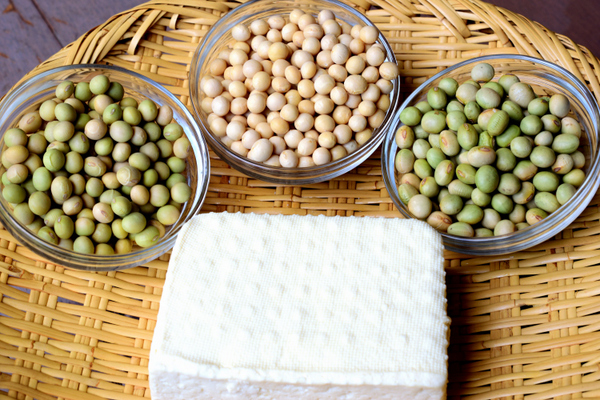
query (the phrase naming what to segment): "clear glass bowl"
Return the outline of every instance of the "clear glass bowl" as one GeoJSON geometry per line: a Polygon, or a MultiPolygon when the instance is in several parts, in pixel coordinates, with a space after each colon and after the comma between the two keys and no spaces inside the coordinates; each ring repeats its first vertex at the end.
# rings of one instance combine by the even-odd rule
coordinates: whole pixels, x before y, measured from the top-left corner
{"type": "Polygon", "coordinates": [[[476,58],[460,63],[437,74],[425,82],[406,99],[396,114],[393,124],[387,133],[382,146],[382,168],[386,187],[392,200],[399,211],[407,217],[414,218],[399,198],[397,188],[398,177],[395,168],[394,159],[398,149],[395,140],[395,132],[402,124],[399,119],[400,112],[405,108],[426,99],[427,92],[438,84],[441,79],[451,77],[461,83],[470,79],[470,72],[473,66],[481,62],[486,62],[494,66],[496,72],[495,81],[503,74],[511,73],[519,77],[521,81],[530,84],[538,95],[542,93],[554,94],[561,93],[570,99],[571,109],[582,126],[584,133],[581,138],[581,149],[586,157],[586,179],[573,197],[556,211],[543,220],[527,228],[511,234],[494,237],[474,238],[465,238],[442,233],[444,245],[448,250],[475,255],[503,254],[515,252],[534,246],[555,236],[570,224],[586,207],[595,195],[599,185],[600,160],[598,144],[599,114],[597,101],[587,87],[572,74],[563,68],[541,59],[518,55],[495,55],[476,58]]]}
{"type": "Polygon", "coordinates": [[[103,65],[74,65],[52,69],[33,76],[7,94],[0,104],[0,148],[4,148],[4,132],[17,125],[22,115],[35,110],[41,102],[54,97],[55,89],[60,82],[68,79],[74,82],[89,81],[94,75],[103,74],[123,85],[126,95],[140,101],[147,98],[151,99],[158,105],[169,105],[173,110],[173,119],[182,126],[187,137],[190,141],[193,152],[186,161],[188,182],[192,190],[191,198],[185,205],[177,222],[167,229],[166,235],[154,246],[136,250],[131,253],[115,255],[87,255],[70,251],[45,241],[14,219],[6,201],[0,195],[0,222],[8,232],[12,234],[18,242],[49,261],[56,264],[83,270],[106,271],[128,268],[146,263],[158,257],[173,247],[178,233],[183,224],[199,212],[207,191],[210,171],[208,149],[195,120],[182,103],[164,87],[141,75],[121,68],[103,65]]]}
{"type": "MultiPolygon", "coordinates": [[[[354,152],[340,159],[324,165],[305,168],[291,168],[273,167],[253,161],[232,151],[210,132],[207,120],[208,115],[202,110],[201,103],[205,96],[199,87],[202,77],[208,74],[209,63],[218,56],[219,52],[232,41],[231,28],[241,22],[248,24],[255,20],[277,15],[288,15],[294,9],[299,8],[314,15],[325,9],[331,10],[337,18],[353,25],[376,26],[359,12],[351,7],[336,0],[309,0],[298,3],[293,0],[253,0],[239,6],[224,16],[212,27],[196,50],[191,64],[190,81],[190,96],[195,114],[205,137],[211,148],[232,167],[254,178],[279,184],[307,184],[325,181],[343,174],[358,166],[372,154],[380,145],[400,103],[400,77],[393,81],[394,88],[390,95],[390,105],[382,125],[373,131],[373,137],[354,152]]],[[[378,42],[384,46],[386,53],[386,61],[397,62],[393,50],[383,35],[380,32],[378,42]]]]}

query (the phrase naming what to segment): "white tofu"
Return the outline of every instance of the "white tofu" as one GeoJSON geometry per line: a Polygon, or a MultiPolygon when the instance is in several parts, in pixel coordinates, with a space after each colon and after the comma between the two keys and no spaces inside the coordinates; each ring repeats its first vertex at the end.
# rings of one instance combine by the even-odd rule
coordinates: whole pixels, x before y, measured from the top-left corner
{"type": "Polygon", "coordinates": [[[232,399],[280,400],[341,399],[444,399],[447,380],[447,355],[449,320],[446,314],[445,277],[441,236],[425,222],[413,220],[344,217],[276,216],[249,214],[211,213],[197,216],[182,229],[171,257],[150,354],[150,386],[153,400],[232,399]]]}

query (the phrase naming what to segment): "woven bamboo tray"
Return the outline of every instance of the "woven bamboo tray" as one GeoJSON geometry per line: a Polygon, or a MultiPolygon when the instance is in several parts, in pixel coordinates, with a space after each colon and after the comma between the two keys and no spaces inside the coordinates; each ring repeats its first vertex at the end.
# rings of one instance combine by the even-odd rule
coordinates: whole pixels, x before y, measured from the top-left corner
{"type": "MultiPolygon", "coordinates": [[[[446,252],[449,311],[453,321],[450,353],[450,381],[448,389],[449,399],[545,399],[600,398],[600,211],[597,197],[582,215],[557,237],[531,250],[503,256],[474,258],[446,252]]],[[[4,230],[0,230],[0,377],[0,399],[133,400],[150,397],[147,370],[149,351],[170,255],[145,265],[125,271],[102,273],[81,272],[45,263],[19,244],[4,230]]],[[[431,75],[459,61],[482,55],[501,53],[525,54],[550,60],[575,73],[600,99],[599,62],[588,50],[519,15],[476,0],[350,0],[380,27],[394,48],[401,67],[404,94],[410,92],[431,75]]],[[[135,70],[166,86],[189,107],[187,75],[192,54],[204,34],[219,17],[240,3],[205,0],[156,0],[115,16],[92,30],[39,66],[36,71],[74,63],[108,63],[135,70]]],[[[375,154],[359,168],[341,177],[325,183],[299,187],[280,187],[245,177],[211,154],[212,174],[204,212],[215,211],[400,217],[387,195],[381,175],[379,155],[375,154]]]]}

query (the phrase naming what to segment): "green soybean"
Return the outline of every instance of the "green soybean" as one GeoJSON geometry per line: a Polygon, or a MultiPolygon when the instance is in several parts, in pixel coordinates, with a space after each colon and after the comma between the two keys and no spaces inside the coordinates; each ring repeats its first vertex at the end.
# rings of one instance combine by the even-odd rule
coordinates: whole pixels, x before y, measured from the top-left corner
{"type": "Polygon", "coordinates": [[[466,103],[463,111],[469,122],[473,123],[476,122],[481,112],[481,107],[475,101],[471,101],[467,103],[466,103]]]}
{"type": "Polygon", "coordinates": [[[472,124],[464,123],[458,127],[457,135],[457,139],[460,147],[466,150],[469,150],[477,145],[479,139],[479,135],[472,124]]]}
{"type": "Polygon", "coordinates": [[[435,169],[439,164],[442,161],[446,159],[446,156],[440,149],[436,148],[431,148],[427,151],[426,155],[426,159],[430,166],[435,169]]]}
{"type": "Polygon", "coordinates": [[[509,215],[509,220],[516,224],[520,223],[525,222],[526,218],[526,212],[528,210],[524,206],[520,204],[516,204],[513,209],[513,210],[509,215]]]}
{"type": "Polygon", "coordinates": [[[449,130],[445,130],[440,133],[440,148],[445,154],[449,156],[453,156],[457,155],[460,151],[461,147],[460,146],[456,135],[453,131],[449,130]]]}
{"type": "Polygon", "coordinates": [[[138,109],[140,112],[144,121],[154,121],[158,114],[158,110],[156,105],[151,99],[146,99],[139,103],[138,109]]]}
{"type": "Polygon", "coordinates": [[[74,96],[81,101],[86,102],[90,100],[93,96],[93,94],[90,89],[89,84],[88,82],[80,82],[76,84],[74,91],[74,96]]]}
{"type": "MultiPolygon", "coordinates": [[[[178,220],[180,215],[180,211],[174,206],[169,204],[159,208],[157,212],[157,218],[160,223],[164,225],[173,225],[178,220]]],[[[409,202],[409,212],[410,210],[410,200],[409,202]]],[[[423,195],[418,195],[412,198],[419,196],[423,195]]],[[[427,210],[424,209],[423,212],[427,210]]],[[[426,199],[429,199],[424,196],[426,199]]]]}
{"type": "Polygon", "coordinates": [[[489,82],[493,79],[495,72],[494,67],[487,63],[482,62],[477,64],[472,68],[471,72],[471,76],[473,80],[479,83],[489,82]]]}
{"type": "Polygon", "coordinates": [[[499,236],[503,235],[510,234],[516,231],[517,229],[515,225],[512,221],[508,220],[500,220],[494,229],[494,236],[499,236]]]}
{"type": "Polygon", "coordinates": [[[483,211],[479,206],[472,204],[466,204],[463,208],[457,215],[457,220],[460,222],[464,222],[469,224],[474,225],[478,223],[482,220],[484,215],[483,211]]]}
{"type": "Polygon", "coordinates": [[[436,183],[440,186],[446,186],[450,184],[454,177],[454,172],[455,166],[453,162],[449,160],[443,160],[436,166],[434,176],[436,183]]]}
{"type": "Polygon", "coordinates": [[[135,212],[130,214],[123,218],[122,223],[123,228],[126,232],[136,234],[140,232],[145,228],[146,224],[146,219],[142,213],[135,212]]]}
{"type": "Polygon", "coordinates": [[[466,123],[467,119],[465,115],[462,111],[449,111],[447,115],[446,116],[446,121],[447,125],[451,130],[456,131],[458,130],[461,125],[466,123]]]}
{"type": "Polygon", "coordinates": [[[520,190],[512,196],[513,201],[518,204],[526,204],[531,201],[534,197],[536,192],[535,187],[531,182],[526,181],[522,182],[520,190]]]}
{"type": "Polygon", "coordinates": [[[578,121],[573,118],[569,117],[564,117],[560,122],[560,132],[563,134],[571,134],[576,136],[579,138],[581,137],[582,131],[581,127],[578,121]]]}
{"type": "Polygon", "coordinates": [[[488,87],[483,87],[477,91],[476,96],[476,101],[482,108],[487,109],[496,108],[500,106],[501,102],[501,97],[497,92],[492,89],[488,87]]]}
{"type": "Polygon", "coordinates": [[[59,239],[52,228],[46,226],[42,227],[41,227],[37,233],[38,236],[42,239],[53,244],[58,244],[59,239]]]}
{"type": "Polygon", "coordinates": [[[4,187],[2,191],[2,195],[6,201],[10,203],[17,204],[22,203],[26,198],[27,194],[24,188],[19,185],[15,184],[9,184],[4,187]]]}
{"type": "Polygon", "coordinates": [[[472,191],[471,195],[471,199],[473,203],[481,207],[485,207],[489,205],[491,201],[491,196],[488,194],[483,192],[477,188],[476,188],[472,191]]]}
{"type": "Polygon", "coordinates": [[[580,142],[579,138],[577,136],[570,134],[560,134],[555,136],[554,140],[552,144],[552,148],[556,153],[563,154],[569,154],[574,152],[578,149],[580,142]]]}
{"type": "Polygon", "coordinates": [[[113,199],[110,206],[114,214],[122,218],[126,216],[131,212],[132,208],[132,203],[127,197],[120,196],[113,199]]]}
{"type": "Polygon", "coordinates": [[[446,126],[446,122],[445,115],[441,112],[437,110],[433,110],[424,114],[421,120],[421,125],[424,130],[428,133],[436,134],[441,132],[446,126]]]}
{"type": "Polygon", "coordinates": [[[481,221],[481,225],[485,228],[492,230],[493,230],[498,223],[502,219],[499,213],[495,210],[490,208],[487,208],[483,210],[483,217],[481,221]]]}
{"type": "Polygon", "coordinates": [[[83,217],[77,219],[74,224],[75,228],[75,233],[80,237],[91,236],[95,229],[95,224],[93,219],[83,217]]]}
{"type": "MultiPolygon", "coordinates": [[[[440,149],[440,135],[438,134],[429,134],[427,140],[431,148],[436,148],[440,149]]],[[[413,151],[416,147],[417,146],[413,146],[413,151]]],[[[417,140],[425,140],[421,138],[417,140]]]]}
{"type": "Polygon", "coordinates": [[[502,98],[504,97],[505,93],[504,89],[500,84],[496,82],[490,81],[491,82],[487,82],[481,87],[484,88],[489,88],[493,90],[502,98]]]}
{"type": "Polygon", "coordinates": [[[138,111],[137,106],[128,106],[124,108],[123,107],[122,117],[123,115],[123,120],[131,125],[138,125],[141,123],[142,119],[141,113],[138,111]]]}
{"type": "Polygon", "coordinates": [[[501,171],[505,172],[512,171],[515,167],[517,163],[515,155],[507,148],[501,148],[496,151],[496,168],[501,171]]]}
{"type": "Polygon", "coordinates": [[[585,157],[581,151],[575,151],[574,153],[570,154],[571,159],[572,157],[573,163],[573,167],[579,169],[583,168],[585,165],[586,161],[585,157]]]}
{"type": "Polygon", "coordinates": [[[448,227],[448,233],[452,235],[463,237],[474,237],[475,233],[473,228],[470,224],[462,222],[457,222],[455,223],[454,223],[448,227]]]}
{"type": "Polygon", "coordinates": [[[89,83],[89,88],[92,93],[97,95],[105,93],[109,89],[110,85],[110,81],[107,76],[101,74],[92,78],[89,83]]]}
{"type": "Polygon", "coordinates": [[[478,87],[469,83],[465,82],[456,89],[456,99],[462,103],[466,104],[472,101],[474,102],[476,99],[478,87]]]}
{"type": "Polygon", "coordinates": [[[442,232],[446,232],[448,228],[452,223],[452,219],[440,211],[433,211],[428,218],[427,216],[426,222],[430,225],[435,229],[442,232]]]}
{"type": "Polygon", "coordinates": [[[562,118],[566,117],[570,110],[570,102],[567,97],[562,94],[555,94],[550,98],[549,105],[549,111],[558,118],[562,118]]]}
{"type": "Polygon", "coordinates": [[[111,81],[108,90],[105,92],[116,102],[118,102],[122,100],[124,96],[124,88],[119,82],[111,81]]]}
{"type": "Polygon", "coordinates": [[[51,206],[51,201],[49,196],[44,192],[39,191],[32,193],[29,197],[28,201],[28,205],[31,211],[36,215],[41,216],[46,214],[49,210],[51,206]]]}
{"type": "Polygon", "coordinates": [[[520,82],[516,82],[511,85],[508,91],[510,100],[517,104],[521,107],[525,109],[531,101],[535,98],[535,94],[530,86],[524,83],[520,82]]]}
{"type": "MultiPolygon", "coordinates": [[[[178,203],[185,203],[189,198],[191,194],[191,190],[186,183],[181,182],[172,187],[171,192],[171,198],[178,203]]],[[[430,176],[423,179],[420,184],[420,193],[428,197],[433,197],[438,195],[439,191],[439,186],[436,182],[434,178],[430,176]]]]}
{"type": "Polygon", "coordinates": [[[537,191],[546,192],[551,192],[557,190],[560,183],[560,179],[555,173],[548,171],[540,171],[534,176],[533,180],[533,184],[537,191]]]}
{"type": "Polygon", "coordinates": [[[538,222],[539,222],[548,216],[547,212],[539,208],[530,208],[526,213],[526,221],[529,225],[533,225],[538,222]]]}
{"type": "Polygon", "coordinates": [[[417,139],[413,145],[412,151],[413,151],[415,157],[419,159],[425,159],[428,151],[432,146],[425,140],[423,139],[417,139]]]}
{"type": "Polygon", "coordinates": [[[456,215],[462,210],[463,206],[463,201],[461,197],[457,195],[448,194],[441,199],[439,205],[441,211],[447,215],[456,215]]]}
{"type": "Polygon", "coordinates": [[[436,110],[442,109],[446,106],[447,102],[447,96],[446,92],[442,90],[438,87],[433,87],[428,91],[427,96],[427,101],[432,108],[436,110]]]}
{"type": "Polygon", "coordinates": [[[49,171],[56,172],[60,170],[64,165],[66,160],[65,158],[65,154],[62,152],[54,149],[50,149],[44,153],[43,160],[44,167],[49,171]]]}
{"type": "Polygon", "coordinates": [[[463,198],[470,199],[474,188],[470,185],[464,183],[457,179],[455,179],[448,184],[448,189],[450,194],[454,194],[458,195],[463,198]]]}
{"type": "Polygon", "coordinates": [[[135,236],[136,244],[143,248],[152,246],[158,242],[160,238],[159,231],[155,226],[149,226],[135,236]]]}
{"type": "Polygon", "coordinates": [[[493,231],[489,229],[485,228],[478,228],[474,230],[474,237],[493,237],[494,235],[493,231]]]}
{"type": "Polygon", "coordinates": [[[459,180],[464,183],[470,185],[475,184],[476,180],[476,175],[477,171],[474,167],[469,164],[463,164],[459,164],[456,168],[456,175],[459,180]]]}
{"type": "MultiPolygon", "coordinates": [[[[416,107],[421,114],[421,116],[425,113],[433,110],[432,108],[426,100],[422,101],[421,101],[414,105],[415,109],[416,107]]],[[[419,120],[420,122],[420,118],[419,116],[419,120]]],[[[409,108],[411,107],[406,107],[409,108]]],[[[409,111],[412,112],[414,111],[409,111]]]]}
{"type": "Polygon", "coordinates": [[[497,189],[499,182],[499,176],[497,170],[493,167],[489,165],[484,165],[478,169],[475,175],[475,184],[478,189],[484,193],[491,193],[497,189]]]}
{"type": "Polygon", "coordinates": [[[513,211],[514,204],[513,200],[509,197],[500,193],[498,193],[492,196],[491,204],[492,208],[501,214],[508,214],[513,211]]]}
{"type": "Polygon", "coordinates": [[[531,140],[529,138],[522,136],[518,136],[513,139],[510,143],[510,149],[513,154],[518,158],[527,158],[531,154],[533,147],[531,140]]]}
{"type": "Polygon", "coordinates": [[[553,193],[545,192],[538,192],[535,196],[534,200],[537,207],[549,213],[556,211],[560,207],[560,203],[558,201],[556,197],[553,193]]]}
{"type": "Polygon", "coordinates": [[[532,163],[536,166],[540,168],[547,168],[553,165],[556,159],[556,156],[554,150],[546,146],[537,146],[533,148],[529,157],[532,163]]]}
{"type": "Polygon", "coordinates": [[[111,104],[105,108],[102,114],[102,118],[104,122],[108,125],[113,123],[119,120],[123,117],[123,112],[120,105],[116,104],[111,104]]]}
{"type": "Polygon", "coordinates": [[[438,87],[443,90],[446,94],[446,95],[450,97],[454,97],[459,86],[457,81],[453,78],[449,77],[448,78],[444,78],[438,83],[438,87]]]}
{"type": "Polygon", "coordinates": [[[561,131],[561,120],[557,117],[551,114],[547,114],[543,116],[542,115],[541,120],[543,124],[543,129],[552,133],[557,133],[561,131]]]}
{"type": "MultiPolygon", "coordinates": [[[[409,149],[413,144],[415,140],[415,135],[413,129],[407,125],[402,125],[396,132],[395,139],[397,146],[401,149],[409,149]]],[[[154,143],[149,143],[145,145],[153,144],[154,143]]],[[[153,161],[156,161],[157,156],[153,161]]],[[[142,149],[139,150],[143,152],[142,149]]]]}
{"type": "Polygon", "coordinates": [[[404,204],[408,205],[409,200],[415,195],[419,193],[419,191],[413,186],[407,183],[402,183],[398,188],[398,193],[399,197],[404,204]]]}
{"type": "Polygon", "coordinates": [[[505,173],[500,176],[500,180],[498,186],[498,191],[502,194],[509,195],[513,195],[519,192],[521,188],[522,184],[519,178],[515,175],[511,173],[505,173]]]}
{"type": "Polygon", "coordinates": [[[559,185],[556,191],[556,198],[558,202],[562,205],[569,201],[575,194],[577,189],[572,185],[568,183],[561,183],[563,184],[559,185]]]}
{"type": "MultiPolygon", "coordinates": [[[[431,214],[432,208],[432,204],[431,200],[427,197],[421,194],[418,194],[410,198],[407,208],[416,218],[421,219],[425,219],[431,214]]],[[[160,208],[157,214],[157,217],[160,222],[166,225],[171,225],[168,223],[172,217],[170,213],[174,212],[175,207],[171,205],[167,205],[160,208]]]]}
{"type": "MultiPolygon", "coordinates": [[[[153,169],[149,169],[145,171],[144,172],[142,178],[142,184],[147,187],[150,187],[155,185],[158,181],[158,173],[153,169]]],[[[182,176],[184,175],[178,174],[176,174],[182,176]]]]}
{"type": "Polygon", "coordinates": [[[519,127],[515,125],[509,125],[500,135],[496,136],[496,143],[499,147],[504,148],[509,147],[511,143],[515,138],[519,137],[521,132],[519,127]]]}
{"type": "Polygon", "coordinates": [[[484,165],[490,165],[494,163],[496,159],[496,153],[492,147],[486,146],[477,146],[470,149],[468,153],[468,161],[473,167],[478,168],[484,165]]]}
{"type": "Polygon", "coordinates": [[[477,123],[483,130],[487,130],[487,127],[489,122],[493,115],[499,111],[500,110],[494,109],[486,109],[480,114],[478,118],[477,123]]]}
{"type": "Polygon", "coordinates": [[[402,149],[396,154],[395,161],[395,167],[398,172],[402,174],[412,172],[415,160],[414,154],[411,150],[407,149],[402,149]]]}
{"type": "Polygon", "coordinates": [[[534,144],[538,146],[551,146],[552,142],[553,142],[554,138],[553,134],[549,131],[545,130],[536,135],[534,139],[534,144]]]}
{"type": "Polygon", "coordinates": [[[585,179],[585,173],[580,169],[573,169],[568,173],[564,175],[563,176],[563,182],[568,183],[576,187],[578,187],[582,185],[585,179]]]}
{"type": "Polygon", "coordinates": [[[446,107],[446,112],[450,113],[451,112],[458,111],[464,114],[464,105],[459,102],[460,101],[454,100],[450,100],[452,101],[449,101],[446,107]]]}
{"type": "Polygon", "coordinates": [[[549,109],[549,105],[548,101],[543,98],[536,98],[529,103],[527,107],[527,112],[528,110],[529,114],[535,115],[541,117],[547,113],[549,109]]]}
{"type": "Polygon", "coordinates": [[[509,93],[510,87],[514,84],[521,81],[519,79],[516,75],[512,74],[504,74],[499,78],[498,82],[503,88],[505,92],[505,93],[509,93]]]}
{"type": "Polygon", "coordinates": [[[518,162],[513,171],[513,173],[522,181],[527,181],[531,179],[537,173],[538,167],[532,162],[527,160],[523,160],[518,162]]]}
{"type": "Polygon", "coordinates": [[[70,239],[74,232],[74,222],[70,217],[66,215],[61,215],[63,216],[58,217],[54,225],[54,230],[57,236],[62,239],[70,239]]]}
{"type": "Polygon", "coordinates": [[[523,110],[522,109],[519,105],[512,101],[508,100],[507,100],[502,103],[501,109],[507,113],[512,121],[519,122],[524,118],[523,110]]]}
{"type": "Polygon", "coordinates": [[[526,135],[530,136],[534,136],[541,132],[544,126],[540,118],[536,115],[528,115],[521,120],[520,125],[521,132],[526,135]]]}

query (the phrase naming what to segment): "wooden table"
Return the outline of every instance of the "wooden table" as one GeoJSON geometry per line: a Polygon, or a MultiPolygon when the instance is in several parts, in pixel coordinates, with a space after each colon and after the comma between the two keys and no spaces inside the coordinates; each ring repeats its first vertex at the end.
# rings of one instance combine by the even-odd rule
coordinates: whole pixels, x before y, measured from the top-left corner
{"type": "MultiPolygon", "coordinates": [[[[145,0],[59,0],[0,0],[0,10],[4,11],[0,16],[0,24],[3,28],[0,38],[0,68],[3,72],[0,82],[0,96],[4,95],[22,76],[49,57],[90,29],[102,23],[112,15],[145,2],[145,0]]],[[[566,35],[579,44],[588,48],[595,54],[600,54],[600,35],[592,34],[593,29],[600,18],[600,10],[597,0],[491,0],[490,3],[509,9],[545,26],[553,31],[566,35]]]]}

